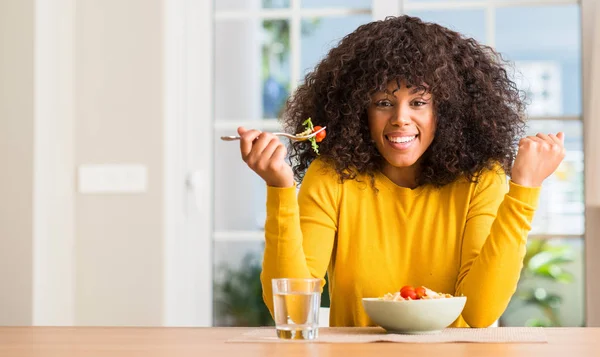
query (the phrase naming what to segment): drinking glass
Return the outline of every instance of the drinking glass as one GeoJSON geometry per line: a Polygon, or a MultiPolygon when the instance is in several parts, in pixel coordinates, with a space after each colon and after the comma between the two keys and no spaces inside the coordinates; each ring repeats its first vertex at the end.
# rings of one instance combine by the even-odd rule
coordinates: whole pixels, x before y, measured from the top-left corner
{"type": "Polygon", "coordinates": [[[281,278],[272,280],[272,284],[274,304],[274,311],[277,336],[283,339],[299,339],[312,340],[318,337],[318,321],[322,288],[320,279],[281,278]]]}

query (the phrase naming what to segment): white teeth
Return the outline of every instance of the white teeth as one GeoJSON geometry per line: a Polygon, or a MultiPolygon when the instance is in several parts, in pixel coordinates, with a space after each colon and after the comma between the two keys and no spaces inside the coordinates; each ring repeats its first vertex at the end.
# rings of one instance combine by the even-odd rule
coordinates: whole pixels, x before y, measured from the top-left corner
{"type": "Polygon", "coordinates": [[[395,143],[406,143],[412,141],[417,137],[415,136],[412,136],[408,137],[388,137],[388,140],[395,143]]]}

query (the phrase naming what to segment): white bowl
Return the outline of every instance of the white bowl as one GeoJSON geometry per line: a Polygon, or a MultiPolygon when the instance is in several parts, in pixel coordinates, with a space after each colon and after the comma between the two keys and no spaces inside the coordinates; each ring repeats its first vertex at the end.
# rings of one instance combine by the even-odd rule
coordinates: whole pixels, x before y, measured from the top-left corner
{"type": "Polygon", "coordinates": [[[451,324],[459,317],[466,303],[466,297],[458,297],[435,299],[398,301],[388,301],[377,298],[362,298],[364,308],[367,314],[373,322],[382,327],[388,332],[408,334],[417,334],[438,333],[451,324]]]}

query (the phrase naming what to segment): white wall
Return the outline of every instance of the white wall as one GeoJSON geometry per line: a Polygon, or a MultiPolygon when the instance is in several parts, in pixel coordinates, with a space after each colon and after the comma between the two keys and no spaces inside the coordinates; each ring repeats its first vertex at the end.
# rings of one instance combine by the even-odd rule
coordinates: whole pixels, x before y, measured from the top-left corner
{"type": "Polygon", "coordinates": [[[0,325],[163,325],[164,272],[163,225],[163,96],[163,0],[0,0],[0,140],[0,160],[3,168],[0,183],[0,325]],[[77,193],[75,178],[79,164],[132,163],[144,165],[148,170],[148,190],[140,194],[85,195],[77,193]]]}
{"type": "Polygon", "coordinates": [[[0,166],[2,170],[0,177],[0,325],[27,325],[32,323],[32,282],[33,268],[32,264],[33,196],[32,188],[33,184],[34,94],[33,60],[34,50],[34,0],[0,0],[0,166]]]}

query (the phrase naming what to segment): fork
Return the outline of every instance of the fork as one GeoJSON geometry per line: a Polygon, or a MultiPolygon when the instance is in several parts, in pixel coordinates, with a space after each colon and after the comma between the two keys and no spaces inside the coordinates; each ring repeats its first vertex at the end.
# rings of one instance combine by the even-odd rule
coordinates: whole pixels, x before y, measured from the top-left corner
{"type": "MultiPolygon", "coordinates": [[[[274,134],[272,135],[286,137],[292,140],[299,141],[304,141],[316,136],[317,134],[326,129],[326,127],[322,127],[322,128],[314,132],[309,135],[294,135],[286,133],[280,132],[271,133],[274,134]]],[[[242,138],[239,136],[221,136],[221,140],[226,141],[232,141],[239,140],[242,138]]]]}

